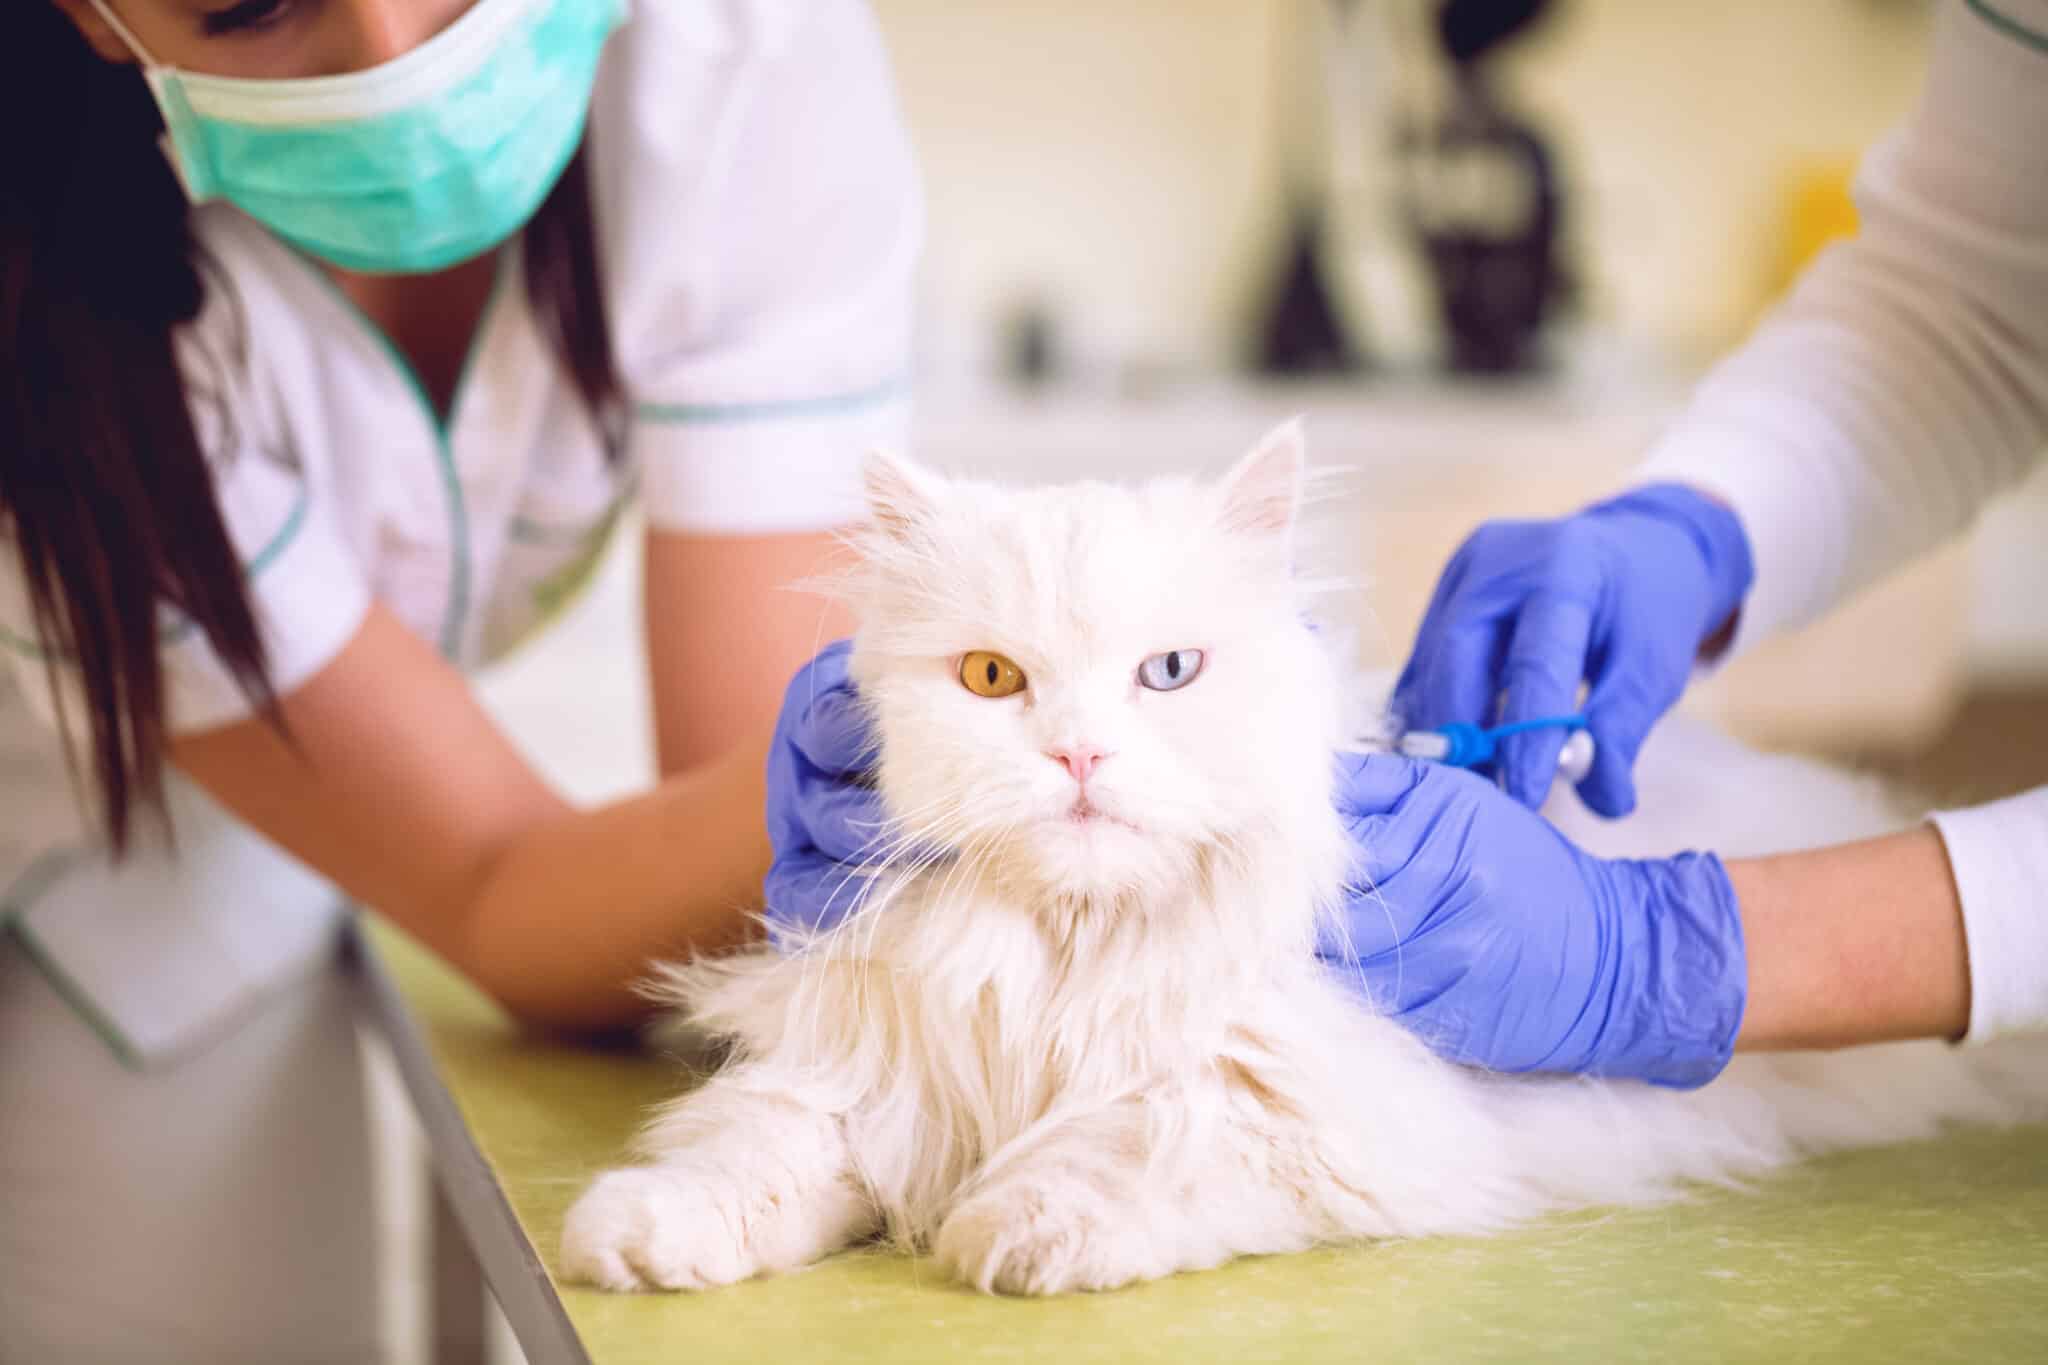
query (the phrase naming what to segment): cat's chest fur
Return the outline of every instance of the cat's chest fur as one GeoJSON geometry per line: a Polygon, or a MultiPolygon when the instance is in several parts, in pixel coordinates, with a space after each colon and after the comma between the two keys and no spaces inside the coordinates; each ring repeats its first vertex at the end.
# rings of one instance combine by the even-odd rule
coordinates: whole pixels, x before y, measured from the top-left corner
{"type": "Polygon", "coordinates": [[[934,1087],[962,1092],[962,1101],[1029,1121],[1057,1100],[1103,1101],[1162,1076],[1205,1066],[1226,1050],[1229,1035],[1256,1003],[1300,975],[1301,954],[1282,954],[1253,938],[1232,944],[1217,932],[1211,909],[1187,900],[1163,912],[1049,911],[983,888],[963,889],[934,874],[927,885],[909,888],[876,923],[843,935],[824,953],[780,959],[767,967],[789,1009],[764,1032],[743,1031],[740,1036],[776,1046],[838,1050],[833,1037],[806,1038],[806,1007],[823,1006],[839,1021],[858,1020],[888,1067],[927,1072],[934,1087]]]}
{"type": "MultiPolygon", "coordinates": [[[[738,1039],[745,1055],[778,1058],[778,1069],[804,1075],[815,1103],[840,1114],[857,1164],[888,1207],[909,1210],[913,1224],[936,1218],[980,1168],[1057,1127],[1066,1117],[1171,1095],[1180,1106],[1195,1092],[1243,1091],[1248,1077],[1284,1088],[1309,1017],[1324,990],[1310,953],[1280,951],[1269,920],[1261,930],[1249,888],[1204,888],[1141,907],[1050,907],[939,872],[900,889],[883,912],[847,928],[810,953],[751,955],[693,1003],[698,1023],[738,1039]]],[[[900,1228],[916,1241],[929,1227],[900,1228]]]]}

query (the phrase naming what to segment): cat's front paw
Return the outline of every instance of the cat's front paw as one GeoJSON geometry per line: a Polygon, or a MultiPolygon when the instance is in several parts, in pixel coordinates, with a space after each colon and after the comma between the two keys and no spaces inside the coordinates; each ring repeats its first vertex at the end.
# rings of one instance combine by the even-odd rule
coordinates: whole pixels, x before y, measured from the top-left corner
{"type": "Polygon", "coordinates": [[[600,1176],[569,1211],[561,1240],[561,1262],[566,1278],[617,1291],[646,1289],[693,1290],[733,1283],[753,1275],[759,1268],[746,1248],[744,1236],[708,1194],[702,1181],[683,1171],[652,1167],[615,1170],[600,1176]]]}
{"type": "Polygon", "coordinates": [[[1120,1218],[1091,1192],[1015,1180],[971,1197],[950,1213],[938,1231],[933,1250],[940,1264],[951,1274],[985,1292],[1020,1295],[1050,1295],[1083,1290],[1104,1290],[1168,1273],[1154,1254],[1135,1210],[1120,1218]]]}

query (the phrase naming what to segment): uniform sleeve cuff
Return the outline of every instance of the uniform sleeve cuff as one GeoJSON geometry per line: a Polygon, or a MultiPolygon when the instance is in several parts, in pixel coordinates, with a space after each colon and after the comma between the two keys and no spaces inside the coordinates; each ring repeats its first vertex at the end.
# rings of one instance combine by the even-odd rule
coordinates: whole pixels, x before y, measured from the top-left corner
{"type": "Polygon", "coordinates": [[[1980,807],[1931,815],[1944,841],[1962,906],[1971,986],[1971,1010],[1966,1043],[1982,1043],[2001,1036],[2048,1031],[2048,933],[2044,933],[2043,887],[2048,885],[2048,787],[1980,807]]]}
{"type": "Polygon", "coordinates": [[[907,385],[894,381],[856,392],[797,400],[720,404],[642,404],[636,407],[630,441],[642,478],[650,526],[669,531],[720,534],[756,534],[818,530],[848,524],[864,516],[860,472],[863,457],[874,448],[902,450],[908,434],[910,407],[907,385]]]}

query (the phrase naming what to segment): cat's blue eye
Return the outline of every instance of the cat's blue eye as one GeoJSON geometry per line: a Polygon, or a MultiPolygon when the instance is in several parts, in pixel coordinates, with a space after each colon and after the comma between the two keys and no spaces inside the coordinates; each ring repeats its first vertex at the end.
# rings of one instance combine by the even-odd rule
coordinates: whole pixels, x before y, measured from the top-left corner
{"type": "Polygon", "coordinates": [[[1204,658],[1203,650],[1183,649],[1156,654],[1145,659],[1139,666],[1138,679],[1141,685],[1155,691],[1172,691],[1186,686],[1200,673],[1204,658]]]}

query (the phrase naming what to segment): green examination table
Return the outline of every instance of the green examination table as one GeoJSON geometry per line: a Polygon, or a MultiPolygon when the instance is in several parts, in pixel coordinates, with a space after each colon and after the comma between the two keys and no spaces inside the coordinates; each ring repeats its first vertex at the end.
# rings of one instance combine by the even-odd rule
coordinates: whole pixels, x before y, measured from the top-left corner
{"type": "Polygon", "coordinates": [[[1387,1244],[1248,1261],[1113,1293],[1041,1301],[987,1298],[947,1282],[927,1263],[876,1250],[842,1254],[805,1273],[696,1295],[611,1295],[555,1282],[555,1251],[563,1214],[595,1172],[624,1160],[627,1141],[649,1108],[677,1092],[678,1070],[653,1058],[552,1045],[520,1035],[487,1000],[404,936],[363,917],[352,953],[369,1018],[390,1041],[429,1139],[447,1208],[533,1364],[750,1361],[965,1362],[1531,1361],[2048,1361],[2048,1128],[1985,1132],[1819,1161],[1770,1179],[1749,1193],[1702,1192],[1675,1207],[1563,1217],[1492,1239],[1387,1244]]]}

